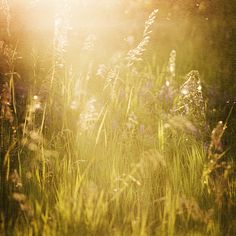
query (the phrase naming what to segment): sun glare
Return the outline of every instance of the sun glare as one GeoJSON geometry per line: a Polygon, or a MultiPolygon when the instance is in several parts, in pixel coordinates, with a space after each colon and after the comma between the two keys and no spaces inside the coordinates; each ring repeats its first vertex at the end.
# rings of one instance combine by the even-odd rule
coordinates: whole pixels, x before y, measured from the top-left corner
{"type": "Polygon", "coordinates": [[[235,69],[234,10],[233,1],[185,0],[0,0],[0,235],[37,236],[63,236],[92,235],[96,236],[199,235],[236,235],[236,167],[235,163],[236,143],[235,129],[236,125],[235,104],[235,69]]]}

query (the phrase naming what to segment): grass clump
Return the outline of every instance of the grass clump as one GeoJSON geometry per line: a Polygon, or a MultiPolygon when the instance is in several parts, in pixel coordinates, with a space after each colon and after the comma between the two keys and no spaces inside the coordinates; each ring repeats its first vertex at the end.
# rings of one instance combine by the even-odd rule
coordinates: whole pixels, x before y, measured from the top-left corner
{"type": "Polygon", "coordinates": [[[131,50],[114,64],[96,66],[92,62],[93,58],[77,72],[69,62],[66,52],[68,30],[56,31],[50,69],[47,75],[42,79],[39,74],[33,78],[34,83],[29,88],[27,102],[23,116],[16,107],[15,94],[15,78],[14,61],[11,56],[10,66],[4,74],[5,83],[1,87],[1,178],[0,233],[8,235],[183,235],[214,235],[235,233],[235,229],[227,223],[235,221],[233,210],[235,202],[235,181],[231,169],[234,165],[221,160],[228,157],[221,142],[226,125],[219,123],[212,133],[209,148],[205,144],[207,135],[209,135],[206,117],[206,103],[203,96],[199,72],[195,70],[188,73],[181,87],[180,77],[176,72],[176,50],[171,52],[169,61],[162,71],[157,71],[143,56],[150,40],[150,28],[155,22],[157,10],[154,10],[146,22],[142,40],[135,49],[131,50]],[[224,218],[230,216],[229,222],[224,218]],[[225,212],[225,203],[228,208],[225,212]]]}

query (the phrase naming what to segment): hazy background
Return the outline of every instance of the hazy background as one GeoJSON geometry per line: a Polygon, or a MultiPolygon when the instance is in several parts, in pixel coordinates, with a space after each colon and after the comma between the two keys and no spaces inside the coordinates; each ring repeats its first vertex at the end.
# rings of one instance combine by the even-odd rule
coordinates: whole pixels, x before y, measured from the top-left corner
{"type": "MultiPolygon", "coordinates": [[[[235,33],[236,25],[235,13],[236,9],[236,0],[223,0],[204,0],[200,1],[192,0],[105,0],[98,1],[91,0],[68,0],[68,21],[69,25],[67,55],[71,63],[80,70],[86,62],[86,57],[83,53],[83,47],[89,40],[90,54],[93,58],[94,68],[99,64],[106,64],[114,62],[131,48],[135,47],[141,39],[145,21],[153,9],[159,9],[158,17],[153,29],[152,39],[145,56],[152,59],[148,61],[161,67],[168,59],[171,49],[177,50],[177,73],[183,76],[192,69],[199,69],[205,91],[206,96],[212,98],[209,102],[211,108],[219,108],[223,111],[218,114],[209,114],[216,116],[216,120],[226,116],[229,105],[235,100],[236,94],[235,69],[236,59],[235,33]]],[[[41,62],[40,67],[46,69],[51,56],[51,48],[55,34],[55,15],[62,13],[63,1],[27,0],[10,0],[10,19],[11,37],[3,30],[5,22],[1,21],[1,38],[17,45],[18,53],[29,51],[22,59],[18,69],[21,73],[26,86],[31,75],[32,59],[32,48],[34,53],[41,62]]]]}

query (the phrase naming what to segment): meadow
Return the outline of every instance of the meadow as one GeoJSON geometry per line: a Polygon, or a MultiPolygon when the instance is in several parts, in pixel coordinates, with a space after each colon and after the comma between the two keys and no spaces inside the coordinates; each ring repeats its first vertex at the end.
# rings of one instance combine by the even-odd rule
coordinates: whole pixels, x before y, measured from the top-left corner
{"type": "MultiPolygon", "coordinates": [[[[156,235],[236,235],[236,191],[234,143],[235,139],[233,124],[235,113],[233,91],[236,85],[214,80],[220,69],[220,63],[215,57],[215,51],[206,52],[211,59],[207,67],[198,53],[202,40],[181,42],[182,34],[174,34],[176,28],[169,23],[167,30],[157,19],[163,16],[163,10],[153,8],[155,4],[140,6],[147,10],[134,26],[136,34],[122,25],[130,21],[130,16],[123,22],[121,13],[116,15],[117,5],[111,7],[105,0],[100,11],[89,8],[90,4],[100,4],[90,0],[76,16],[78,1],[52,1],[50,6],[42,0],[25,2],[19,7],[16,1],[0,1],[0,23],[1,27],[0,50],[0,166],[0,235],[131,235],[135,236],[156,235]],[[169,30],[173,32],[171,43],[181,40],[177,47],[156,45],[159,32],[169,30]],[[229,95],[230,99],[222,97],[223,102],[217,107],[220,91],[215,90],[221,84],[229,95]],[[24,26],[26,33],[16,25],[28,18],[24,26]],[[19,18],[18,8],[24,9],[27,14],[23,14],[19,18]],[[44,21],[37,20],[39,16],[44,16],[44,21]],[[120,32],[114,26],[119,25],[120,32]],[[76,23],[81,16],[80,23],[76,23]]],[[[139,7],[133,8],[131,1],[127,11],[141,11],[139,7]]],[[[181,21],[186,26],[193,23],[181,21]]],[[[197,26],[191,30],[198,30],[197,26]]]]}

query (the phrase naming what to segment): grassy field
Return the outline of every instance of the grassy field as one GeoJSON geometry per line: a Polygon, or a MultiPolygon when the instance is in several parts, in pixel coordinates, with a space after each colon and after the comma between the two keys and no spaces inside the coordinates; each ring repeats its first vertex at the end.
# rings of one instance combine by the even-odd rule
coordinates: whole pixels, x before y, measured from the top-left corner
{"type": "MultiPolygon", "coordinates": [[[[41,52],[22,50],[19,54],[17,44],[8,44],[4,41],[0,41],[1,71],[0,122],[1,148],[0,235],[134,235],[236,235],[236,217],[235,213],[236,193],[235,168],[230,148],[224,141],[227,126],[234,109],[233,104],[223,121],[209,122],[209,110],[208,103],[213,98],[204,96],[201,75],[197,70],[186,71],[184,76],[178,73],[177,66],[178,51],[172,50],[164,65],[159,65],[158,60],[149,45],[152,40],[152,30],[156,22],[158,10],[153,10],[144,24],[138,43],[125,52],[114,54],[109,63],[103,64],[94,57],[93,48],[96,40],[91,34],[81,47],[80,54],[76,56],[68,45],[68,13],[64,8],[64,18],[55,19],[55,30],[52,41],[45,48],[45,55],[41,56],[41,52]],[[21,57],[31,58],[27,65],[28,77],[27,86],[21,85],[24,74],[18,74],[21,57]],[[71,50],[69,55],[65,52],[67,47],[71,50]]],[[[127,37],[128,42],[134,40],[127,37]]]]}

